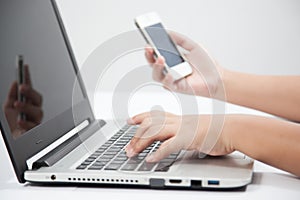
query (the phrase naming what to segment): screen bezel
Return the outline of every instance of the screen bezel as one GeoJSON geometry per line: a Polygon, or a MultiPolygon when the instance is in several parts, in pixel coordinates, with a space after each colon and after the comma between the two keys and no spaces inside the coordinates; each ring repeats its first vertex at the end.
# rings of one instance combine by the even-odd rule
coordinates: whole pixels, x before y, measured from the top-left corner
{"type": "MultiPolygon", "coordinates": [[[[23,184],[26,180],[24,178],[24,173],[28,168],[26,162],[27,160],[45,148],[79,124],[83,121],[88,120],[91,124],[95,119],[82,79],[80,75],[78,66],[75,59],[71,46],[69,41],[55,0],[49,0],[53,10],[62,34],[67,49],[75,72],[77,81],[81,88],[84,98],[82,101],[75,105],[71,108],[65,111],[54,118],[30,130],[23,135],[15,139],[12,135],[9,128],[8,124],[3,121],[7,120],[1,120],[0,124],[1,132],[11,160],[17,177],[19,182],[23,184]],[[80,113],[80,115],[76,116],[76,121],[74,121],[73,113],[80,113]]],[[[6,119],[4,113],[0,112],[0,119],[6,119]]]]}

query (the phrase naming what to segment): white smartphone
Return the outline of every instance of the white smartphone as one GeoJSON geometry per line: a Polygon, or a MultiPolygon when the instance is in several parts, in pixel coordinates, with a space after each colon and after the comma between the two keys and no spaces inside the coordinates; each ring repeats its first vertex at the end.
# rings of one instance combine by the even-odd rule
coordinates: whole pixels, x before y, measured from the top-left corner
{"type": "Polygon", "coordinates": [[[144,37],[147,43],[151,45],[154,50],[155,56],[163,56],[165,60],[165,72],[170,73],[175,80],[177,80],[187,76],[192,73],[192,69],[190,65],[186,60],[182,53],[178,50],[177,46],[170,37],[162,24],[160,17],[156,13],[152,12],[147,14],[142,15],[135,18],[135,23],[138,28],[144,37]]]}

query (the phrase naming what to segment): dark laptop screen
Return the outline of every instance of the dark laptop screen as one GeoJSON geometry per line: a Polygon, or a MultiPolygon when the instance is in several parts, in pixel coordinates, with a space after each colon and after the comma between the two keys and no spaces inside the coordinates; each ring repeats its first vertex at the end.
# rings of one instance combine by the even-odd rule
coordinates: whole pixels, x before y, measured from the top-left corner
{"type": "Polygon", "coordinates": [[[0,95],[1,109],[5,116],[12,133],[15,139],[23,135],[30,130],[54,118],[85,98],[79,87],[75,87],[75,81],[76,73],[64,39],[50,1],[38,0],[1,0],[0,13],[1,13],[0,22],[0,64],[1,68],[0,77],[0,95]]]}
{"type": "MultiPolygon", "coordinates": [[[[71,130],[77,125],[86,120],[93,124],[95,119],[88,100],[75,60],[56,5],[55,0],[0,0],[0,95],[0,124],[1,132],[17,176],[20,182],[25,182],[24,173],[27,169],[26,160],[32,157],[71,130]]],[[[75,134],[73,138],[79,137],[75,134]]]]}

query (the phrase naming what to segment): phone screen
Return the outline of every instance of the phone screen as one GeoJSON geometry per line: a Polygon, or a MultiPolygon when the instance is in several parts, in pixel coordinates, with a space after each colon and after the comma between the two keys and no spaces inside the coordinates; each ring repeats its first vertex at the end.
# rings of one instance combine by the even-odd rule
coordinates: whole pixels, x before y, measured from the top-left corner
{"type": "Polygon", "coordinates": [[[160,23],[145,27],[146,32],[147,32],[160,54],[165,58],[166,64],[170,67],[172,67],[184,62],[184,59],[182,58],[175,45],[169,36],[164,28],[161,23],[160,23]]]}

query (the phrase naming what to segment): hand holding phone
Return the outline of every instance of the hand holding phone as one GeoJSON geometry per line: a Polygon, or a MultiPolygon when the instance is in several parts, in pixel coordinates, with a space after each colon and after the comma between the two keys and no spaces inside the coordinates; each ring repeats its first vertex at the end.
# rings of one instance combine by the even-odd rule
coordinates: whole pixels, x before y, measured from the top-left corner
{"type": "Polygon", "coordinates": [[[137,26],[144,37],[146,41],[153,49],[156,57],[162,56],[165,60],[165,72],[170,73],[175,80],[183,78],[191,74],[192,72],[192,68],[186,60],[184,56],[178,49],[176,45],[168,34],[163,25],[159,17],[156,13],[149,13],[144,15],[136,17],[135,22],[136,26],[137,26]]]}
{"type": "Polygon", "coordinates": [[[187,75],[183,78],[177,79],[173,77],[172,73],[162,73],[167,70],[166,64],[166,60],[160,55],[162,54],[157,54],[157,49],[154,48],[153,45],[145,48],[145,54],[148,62],[153,68],[153,76],[154,80],[162,83],[166,89],[186,94],[208,97],[220,99],[225,99],[223,88],[222,79],[221,75],[223,70],[202,46],[185,36],[181,34],[171,31],[169,31],[168,34],[175,44],[176,44],[182,48],[187,52],[184,57],[192,69],[192,74],[187,75]]]}

